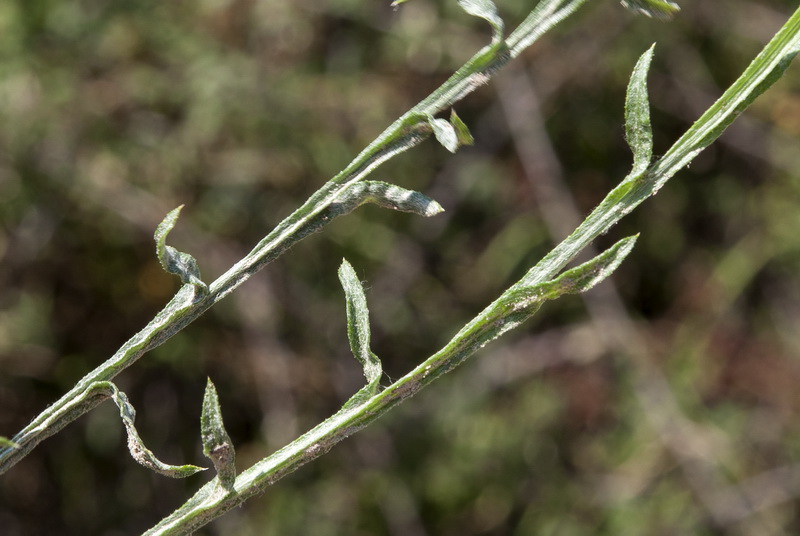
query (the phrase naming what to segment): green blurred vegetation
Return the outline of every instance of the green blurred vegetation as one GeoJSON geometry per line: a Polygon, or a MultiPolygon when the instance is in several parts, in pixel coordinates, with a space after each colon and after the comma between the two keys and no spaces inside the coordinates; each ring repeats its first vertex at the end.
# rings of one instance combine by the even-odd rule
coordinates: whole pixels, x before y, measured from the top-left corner
{"type": "MultiPolygon", "coordinates": [[[[651,408],[640,405],[635,362],[604,344],[579,297],[548,304],[533,322],[483,350],[472,361],[382,420],[205,529],[202,534],[406,535],[795,534],[800,530],[800,335],[800,69],[796,66],[713,146],[601,242],[641,231],[638,247],[614,277],[628,312],[694,433],[683,454],[656,432],[651,408]],[[745,496],[742,520],[715,519],[728,492],[730,505],[745,496]]],[[[196,257],[208,282],[224,271],[400,114],[424,97],[488,39],[487,25],[464,14],[452,0],[414,0],[393,11],[387,1],[199,0],[195,1],[5,0],[0,6],[0,432],[10,436],[144,325],[178,286],[157,264],[151,233],[169,209],[187,204],[169,242],[196,257]]],[[[373,175],[434,196],[448,212],[429,220],[367,206],[309,237],[209,313],[118,378],[138,412],[137,427],[148,446],[167,463],[202,463],[198,418],[207,375],[215,382],[240,469],[276,449],[336,410],[363,381],[346,341],[344,301],[335,270],[345,256],[368,286],[374,345],[390,377],[397,378],[448,340],[455,331],[544,254],[554,241],[540,217],[535,190],[522,167],[493,82],[456,107],[471,128],[477,143],[453,156],[431,141],[388,163],[373,175]]],[[[650,77],[656,152],[663,151],[741,71],[791,12],[796,1],[684,2],[677,20],[668,24],[630,15],[613,0],[592,2],[508,69],[529,74],[567,186],[585,213],[627,173],[631,159],[621,131],[624,89],[635,60],[654,40],[659,44],[650,77]]],[[[108,402],[39,447],[0,480],[0,533],[5,535],[132,534],[143,531],[180,504],[208,475],[175,482],[150,473],[129,458],[116,408],[108,402]]],[[[534,2],[497,1],[510,26],[521,19],[534,2]]]]}

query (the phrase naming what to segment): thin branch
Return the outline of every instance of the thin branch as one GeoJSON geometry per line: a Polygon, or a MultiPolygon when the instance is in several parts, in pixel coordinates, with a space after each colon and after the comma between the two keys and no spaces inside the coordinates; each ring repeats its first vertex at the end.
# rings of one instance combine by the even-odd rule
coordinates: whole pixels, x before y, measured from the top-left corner
{"type": "MultiPolygon", "coordinates": [[[[8,470],[31,451],[40,442],[55,433],[46,423],[59,422],[62,427],[86,412],[65,411],[91,385],[99,381],[109,381],[149,351],[164,343],[265,266],[287,251],[290,247],[311,233],[318,231],[343,212],[336,205],[354,184],[364,179],[377,167],[391,158],[419,144],[433,132],[431,117],[446,109],[489,81],[491,77],[511,59],[509,46],[496,35],[492,42],[480,50],[441,86],[393,123],[368,146],[342,171],[311,196],[307,201],[256,245],[254,249],[201,292],[195,285],[185,284],[159,314],[143,329],[122,346],[112,357],[82,378],[73,388],[45,410],[13,438],[17,448],[0,447],[0,474],[8,470]]],[[[517,54],[530,45],[542,34],[584,4],[588,0],[543,0],[509,38],[517,54]]]]}
{"type": "MultiPolygon", "coordinates": [[[[685,478],[717,526],[724,528],[731,518],[730,501],[724,503],[716,500],[716,495],[727,486],[717,469],[722,466],[718,452],[721,445],[702,440],[710,434],[684,416],[667,380],[655,364],[647,344],[628,315],[614,282],[609,283],[581,296],[589,312],[598,337],[605,340],[605,346],[628,358],[623,364],[631,368],[634,376],[633,389],[645,416],[662,444],[680,464],[685,478]]],[[[547,134],[539,109],[537,96],[532,84],[525,73],[516,68],[497,80],[499,100],[503,107],[516,149],[529,183],[536,193],[537,204],[552,238],[556,241],[565,238],[580,221],[580,214],[568,189],[563,183],[563,169],[547,134]]],[[[583,251],[590,255],[594,253],[594,247],[590,245],[583,251]]],[[[726,444],[724,451],[731,450],[726,444]]]]}
{"type": "MultiPolygon", "coordinates": [[[[632,249],[635,238],[626,238],[588,262],[556,276],[586,246],[659,188],[714,140],[758,96],[780,76],[800,49],[800,8],[739,79],[662,158],[650,166],[652,146],[644,80],[653,50],[646,52],[634,70],[626,112],[628,133],[634,153],[634,170],[571,235],[455,335],[447,345],[383,391],[376,380],[377,358],[370,351],[365,302],[345,269],[343,277],[349,306],[355,310],[349,321],[357,323],[351,343],[364,364],[368,385],[354,396],[343,409],[290,444],[235,476],[232,457],[218,448],[232,449],[222,426],[221,411],[212,392],[207,398],[204,444],[221,472],[186,503],[147,534],[187,534],[261,492],[274,482],[325,452],[466,360],[473,352],[534,315],[545,301],[565,294],[583,292],[609,276],[632,249]]],[[[160,314],[144,329],[13,439],[19,446],[0,449],[0,472],[5,471],[43,439],[87,411],[91,386],[115,376],[149,350],[161,344],[298,241],[367,200],[428,215],[434,206],[390,185],[373,184],[355,188],[376,166],[416,145],[433,133],[450,150],[466,138],[453,118],[449,124],[432,117],[487,82],[493,74],[545,32],[584,4],[587,0],[544,0],[506,40],[502,39],[503,26],[490,0],[459,0],[468,12],[486,19],[493,27],[493,40],[428,97],[397,120],[345,168],[269,234],[250,253],[209,286],[204,285],[193,257],[166,246],[166,235],[178,214],[173,212],[159,228],[157,235],[160,262],[169,270],[179,274],[185,284],[160,314]]]]}
{"type": "MultiPolygon", "coordinates": [[[[458,366],[474,352],[509,329],[523,322],[539,309],[541,301],[530,302],[521,310],[514,310],[522,301],[517,291],[530,285],[546,285],[573,279],[574,270],[583,270],[584,275],[594,270],[584,265],[566,272],[556,280],[550,279],[584,248],[602,231],[607,230],[646,198],[654,194],[672,176],[718,136],[743,109],[780,76],[800,50],[800,8],[764,49],[745,72],[723,96],[721,101],[739,103],[735,108],[713,105],[662,158],[649,167],[644,160],[652,149],[649,133],[649,112],[646,105],[645,77],[652,49],[641,58],[632,77],[626,108],[628,136],[635,154],[633,171],[579,227],[519,281],[469,323],[442,349],[383,391],[358,404],[339,412],[279,451],[255,464],[240,475],[228,493],[220,493],[216,479],[199,490],[193,498],[149,531],[149,535],[184,534],[204,525],[253,496],[261,493],[270,485],[299,467],[325,453],[334,445],[367,425],[447,372],[458,366]]],[[[650,394],[655,402],[668,403],[671,398],[663,395],[669,392],[660,382],[650,394]]],[[[536,287],[535,296],[542,300],[542,287],[536,287]]]]}

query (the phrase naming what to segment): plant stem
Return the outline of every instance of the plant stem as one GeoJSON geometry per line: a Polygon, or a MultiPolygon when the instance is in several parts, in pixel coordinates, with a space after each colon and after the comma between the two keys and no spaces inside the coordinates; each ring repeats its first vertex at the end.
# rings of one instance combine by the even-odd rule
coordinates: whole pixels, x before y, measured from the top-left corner
{"type": "Polygon", "coordinates": [[[787,21],[741,75],[724,93],[686,132],[669,150],[640,176],[626,178],[621,184],[611,191],[574,232],[540,261],[524,278],[528,282],[533,283],[547,280],[559,271],[598,236],[605,233],[621,219],[649,197],[654,196],[672,176],[688,164],[704,149],[720,136],[724,131],[754,100],[779,79],[800,50],[800,8],[787,21]]]}
{"type": "Polygon", "coordinates": [[[779,78],[800,50],[800,10],[799,8],[732,86],[692,126],[670,149],[664,156],[648,167],[644,173],[629,176],[592,212],[576,231],[556,247],[521,280],[471,321],[441,350],[427,359],[406,375],[360,405],[335,414],[290,444],[250,467],[237,477],[232,490],[223,491],[216,479],[203,486],[189,501],[146,533],[152,536],[187,534],[258,494],[290,472],[327,452],[332,446],[366,426],[404,400],[460,364],[480,347],[528,318],[538,310],[538,304],[515,315],[502,310],[504,300],[517,285],[539,284],[548,281],[598,235],[605,232],[646,198],[656,193],[664,183],[718,137],[731,122],[758,96],[779,78]]]}
{"type": "Polygon", "coordinates": [[[398,404],[460,364],[478,349],[535,314],[545,300],[557,298],[566,293],[583,292],[604,279],[614,271],[633,247],[636,238],[625,238],[605,252],[580,266],[567,271],[556,279],[533,287],[520,283],[512,286],[454,336],[447,345],[384,390],[364,399],[357,397],[354,405],[347,403],[344,408],[293,442],[253,465],[238,476],[232,486],[223,488],[217,477],[205,485],[185,504],[145,534],[151,535],[188,534],[250,498],[264,492],[266,488],[284,476],[328,451],[332,446],[365,427],[398,404]]]}
{"type": "Polygon", "coordinates": [[[342,171],[330,180],[255,246],[253,250],[210,285],[207,293],[201,295],[193,285],[184,285],[165,307],[147,326],[128,341],[110,358],[85,376],[68,392],[41,413],[12,439],[18,446],[0,448],[0,475],[11,468],[39,443],[91,409],[87,407],[80,411],[73,410],[75,401],[86,395],[91,385],[99,381],[109,381],[149,351],[159,346],[185,327],[304,237],[319,230],[339,214],[331,207],[349,187],[362,180],[385,161],[421,143],[432,131],[428,118],[446,109],[489,81],[492,75],[549,29],[575,11],[589,0],[543,0],[510,36],[508,41],[493,42],[480,50],[441,86],[393,123],[368,146],[342,171]]]}

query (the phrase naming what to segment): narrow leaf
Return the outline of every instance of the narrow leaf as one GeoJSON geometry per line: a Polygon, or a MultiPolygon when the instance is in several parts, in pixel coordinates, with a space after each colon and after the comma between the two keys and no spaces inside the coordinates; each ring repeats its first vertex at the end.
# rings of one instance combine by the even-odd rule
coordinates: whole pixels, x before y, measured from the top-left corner
{"type": "Polygon", "coordinates": [[[630,177],[636,177],[641,176],[649,166],[653,155],[653,141],[647,87],[647,76],[653,55],[655,44],[641,56],[633,70],[629,83],[627,91],[625,109],[625,121],[626,139],[634,155],[634,162],[630,177]]]}
{"type": "Polygon", "coordinates": [[[662,20],[670,20],[680,11],[680,7],[674,2],[670,0],[621,0],[621,4],[629,10],[635,13],[662,20]]]}
{"type": "Polygon", "coordinates": [[[156,243],[157,256],[164,270],[170,273],[175,273],[170,271],[169,259],[166,248],[166,238],[176,224],[177,220],[184,205],[180,205],[168,213],[162,221],[157,227],[154,236],[156,243]]]}
{"type": "Polygon", "coordinates": [[[0,436],[0,447],[9,448],[15,448],[13,449],[19,448],[19,445],[15,442],[5,437],[0,436]]]}
{"type": "Polygon", "coordinates": [[[125,394],[117,389],[115,385],[109,382],[113,392],[112,398],[120,410],[120,414],[127,433],[129,450],[133,458],[142,465],[160,474],[174,478],[182,478],[187,477],[205,469],[194,465],[187,465],[177,466],[166,464],[157,459],[153,453],[145,447],[134,425],[136,412],[125,394]]]}
{"type": "Polygon", "coordinates": [[[450,152],[455,153],[459,146],[457,134],[454,127],[447,120],[430,117],[428,121],[437,140],[443,146],[450,152]]]}
{"type": "Polygon", "coordinates": [[[166,239],[170,232],[174,228],[183,205],[181,205],[167,214],[163,221],[158,226],[154,234],[158,259],[165,271],[179,276],[183,284],[191,284],[205,293],[207,289],[206,284],[200,279],[200,271],[196,260],[189,254],[181,252],[170,246],[166,245],[166,239]]]}
{"type": "Polygon", "coordinates": [[[584,292],[590,289],[611,275],[633,249],[638,235],[634,235],[621,240],[608,249],[587,262],[566,271],[552,280],[532,285],[522,282],[515,285],[509,289],[502,301],[503,306],[508,307],[516,311],[537,309],[544,301],[556,299],[564,295],[584,292]]]}
{"type": "Polygon", "coordinates": [[[638,238],[638,234],[620,240],[611,247],[587,262],[566,271],[553,281],[557,286],[561,295],[586,292],[610,276],[620,265],[632,250],[638,238]]]}
{"type": "Polygon", "coordinates": [[[407,212],[429,217],[445,211],[438,202],[419,192],[406,189],[389,183],[378,181],[362,181],[345,190],[337,202],[343,205],[342,212],[348,212],[365,203],[372,203],[385,208],[407,212]]]}
{"type": "Polygon", "coordinates": [[[474,139],[466,124],[462,121],[455,111],[455,109],[451,109],[450,122],[455,131],[457,139],[459,145],[474,145],[474,139]]]}
{"type": "Polygon", "coordinates": [[[503,39],[504,26],[504,22],[498,13],[497,8],[492,0],[458,0],[459,4],[468,14],[479,17],[487,21],[492,26],[493,32],[493,43],[497,43],[503,39]]]}
{"type": "Polygon", "coordinates": [[[236,476],[235,461],[235,450],[231,440],[226,431],[223,421],[217,393],[214,384],[208,379],[203,401],[201,421],[201,436],[204,455],[212,460],[218,475],[220,483],[227,489],[232,488],[236,476]]]}
{"type": "Polygon", "coordinates": [[[363,287],[354,270],[347,261],[343,260],[338,272],[339,278],[345,293],[346,302],[348,337],[350,343],[351,351],[362,366],[367,385],[361,390],[345,405],[346,407],[367,397],[377,394],[380,386],[379,382],[382,375],[382,365],[379,359],[370,349],[370,337],[369,314],[363,287]]]}

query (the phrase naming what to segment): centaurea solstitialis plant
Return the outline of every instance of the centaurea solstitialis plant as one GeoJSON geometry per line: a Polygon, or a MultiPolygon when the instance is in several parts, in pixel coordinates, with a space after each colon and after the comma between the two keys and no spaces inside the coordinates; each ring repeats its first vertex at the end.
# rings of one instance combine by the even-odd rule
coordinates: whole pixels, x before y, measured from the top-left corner
{"type": "MultiPolygon", "coordinates": [[[[445,346],[394,383],[383,387],[381,362],[371,350],[368,311],[363,289],[351,265],[344,260],[338,273],[345,292],[348,333],[351,349],[363,367],[366,383],[338,412],[283,448],[236,475],[234,446],[225,430],[215,388],[209,380],[202,406],[201,437],[204,453],[212,462],[218,475],[148,534],[182,534],[191,532],[266,489],[278,479],[329,450],[333,446],[458,365],[478,349],[534,315],[545,301],[587,290],[608,277],[632,250],[636,237],[625,238],[591,260],[564,272],[564,268],[590,243],[663,186],[665,182],[715,140],[736,117],[782,74],[800,50],[800,13],[798,9],[740,77],[664,155],[654,161],[646,79],[654,49],[641,56],[631,75],[625,110],[626,137],[633,152],[633,169],[569,237],[554,249],[466,325],[445,346]]],[[[147,352],[165,342],[299,240],[365,203],[432,217],[443,209],[437,202],[422,194],[388,183],[365,179],[380,164],[433,136],[451,152],[473,141],[469,130],[451,106],[491,79],[492,75],[536,41],[538,37],[584,5],[589,0],[544,0],[507,36],[504,22],[491,0],[457,0],[467,13],[484,19],[492,28],[491,40],[437,90],[394,122],[349,164],[255,246],[252,251],[211,284],[203,282],[196,259],[165,243],[177,220],[181,207],[169,213],[155,232],[157,256],[165,270],[180,277],[183,286],[157,316],[104,363],[81,379],[73,388],[11,439],[0,438],[0,472],[6,471],[42,441],[108,398],[116,403],[127,432],[130,451],[139,463],[168,476],[185,477],[203,469],[192,465],[173,466],[159,461],[143,444],[134,426],[135,412],[127,398],[111,380],[147,352]],[[450,108],[449,119],[435,117],[450,108]]],[[[664,18],[678,10],[674,3],[660,0],[628,0],[622,5],[647,15],[664,18]]]]}

